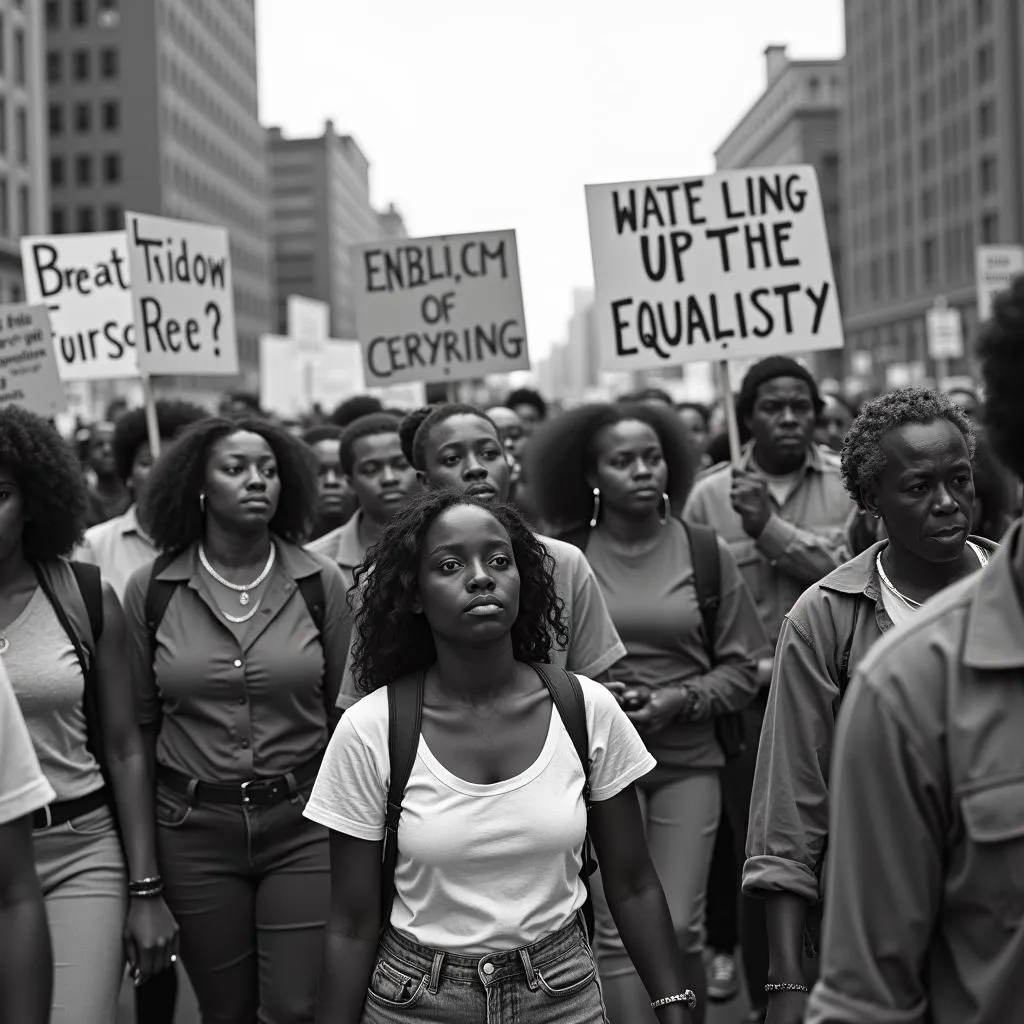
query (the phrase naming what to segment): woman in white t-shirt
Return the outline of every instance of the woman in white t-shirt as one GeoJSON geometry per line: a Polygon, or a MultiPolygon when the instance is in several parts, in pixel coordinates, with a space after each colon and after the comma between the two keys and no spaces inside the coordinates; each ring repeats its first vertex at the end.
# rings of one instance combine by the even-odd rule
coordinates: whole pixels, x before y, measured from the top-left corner
{"type": "Polygon", "coordinates": [[[548,660],[549,650],[567,639],[562,603],[556,596],[550,555],[513,509],[444,489],[421,495],[394,518],[371,554],[357,621],[352,669],[365,697],[346,712],[329,746],[305,813],[331,830],[332,897],[320,994],[320,1019],[334,1024],[475,1021],[514,1024],[601,1024],[605,1017],[593,956],[580,918],[587,891],[579,873],[588,822],[612,912],[663,1024],[688,1022],[692,994],[682,982],[669,910],[646,848],[634,785],[655,763],[608,689],[582,677],[590,758],[590,810],[584,802],[584,769],[543,681],[531,664],[548,660]],[[413,686],[424,677],[421,734],[402,804],[391,921],[381,920],[382,844],[389,779],[387,687],[413,686]]]}

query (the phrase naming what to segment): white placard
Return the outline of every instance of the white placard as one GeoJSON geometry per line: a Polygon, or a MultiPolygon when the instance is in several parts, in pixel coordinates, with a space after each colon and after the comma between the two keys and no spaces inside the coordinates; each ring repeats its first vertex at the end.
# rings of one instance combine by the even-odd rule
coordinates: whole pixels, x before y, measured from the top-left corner
{"type": "Polygon", "coordinates": [[[393,409],[409,411],[426,406],[426,386],[421,382],[408,382],[383,388],[371,388],[367,389],[369,393],[379,398],[385,409],[393,409]]]}
{"type": "Polygon", "coordinates": [[[289,295],[287,299],[287,335],[295,341],[297,348],[319,349],[330,337],[330,308],[328,303],[298,295],[289,295]]]}
{"type": "Polygon", "coordinates": [[[357,341],[328,340],[315,350],[297,350],[294,337],[265,336],[260,339],[260,404],[263,409],[291,419],[296,419],[308,414],[316,402],[328,412],[346,398],[365,391],[362,350],[357,341]]]}
{"type": "Polygon", "coordinates": [[[134,343],[134,323],[125,232],[23,237],[20,242],[27,303],[48,306],[59,374],[63,381],[89,381],[131,378],[139,375],[134,343]]]}
{"type": "Polygon", "coordinates": [[[359,338],[363,346],[367,384],[384,386],[410,381],[427,383],[456,381],[529,368],[529,362],[515,232],[508,230],[427,238],[381,241],[352,247],[356,315],[359,338]]]}
{"type": "Polygon", "coordinates": [[[926,317],[926,327],[928,351],[929,357],[936,360],[961,358],[964,352],[961,315],[957,309],[946,307],[934,307],[928,310],[926,317]]]}
{"type": "Polygon", "coordinates": [[[979,246],[976,253],[977,297],[979,322],[984,323],[991,317],[993,301],[998,294],[1008,288],[1014,279],[1024,271],[1024,247],[1017,245],[979,246]]]}
{"type": "Polygon", "coordinates": [[[148,375],[188,374],[193,375],[217,375],[238,373],[238,363],[228,231],[222,228],[135,213],[126,213],[126,230],[139,368],[148,375]]]}
{"type": "Polygon", "coordinates": [[[814,167],[798,166],[722,172],[704,177],[586,186],[586,195],[595,278],[595,310],[602,366],[631,371],[696,361],[751,358],[843,347],[843,329],[819,188],[814,167]]]}
{"type": "Polygon", "coordinates": [[[42,305],[0,306],[0,406],[15,405],[45,417],[52,417],[65,408],[66,402],[64,387],[60,379],[52,340],[48,310],[42,305]]]}

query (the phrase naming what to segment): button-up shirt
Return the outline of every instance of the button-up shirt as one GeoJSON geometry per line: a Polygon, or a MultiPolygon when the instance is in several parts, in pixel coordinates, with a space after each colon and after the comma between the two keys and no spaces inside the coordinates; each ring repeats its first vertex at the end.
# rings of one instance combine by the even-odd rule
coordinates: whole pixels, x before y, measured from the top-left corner
{"type": "Polygon", "coordinates": [[[283,774],[314,758],[325,749],[344,663],[345,641],[339,625],[345,606],[345,586],[336,564],[275,537],[278,558],[258,611],[239,640],[227,625],[200,573],[196,545],[189,546],[156,577],[177,584],[157,631],[154,654],[145,615],[145,596],[152,570],[147,566],[135,572],[129,582],[125,598],[131,662],[140,726],[158,732],[157,763],[203,781],[230,782],[283,774]],[[320,572],[325,596],[323,631],[320,635],[296,582],[320,572]]]}
{"type": "Polygon", "coordinates": [[[807,1024],[1007,1024],[1024,1018],[1024,608],[1014,562],[1021,557],[1022,527],[1018,521],[986,569],[957,584],[927,603],[914,619],[880,640],[857,670],[839,719],[833,767],[830,852],[821,978],[809,1002],[807,1024]]]}
{"type": "MultiPolygon", "coordinates": [[[[797,484],[781,506],[768,494],[773,511],[759,538],[750,538],[731,503],[732,471],[730,464],[716,466],[697,479],[684,510],[684,519],[713,527],[731,548],[752,595],[772,645],[777,641],[784,616],[807,587],[817,582],[849,558],[845,529],[853,504],[841,481],[839,457],[822,448],[812,445],[797,484]]],[[[753,456],[753,442],[744,447],[741,466],[761,474],[753,456]]]]}
{"type": "Polygon", "coordinates": [[[157,550],[139,526],[135,505],[122,515],[87,530],[83,540],[73,557],[77,560],[94,564],[99,567],[103,579],[111,585],[119,599],[123,601],[128,581],[136,570],[154,561],[158,554],[157,550]]]}

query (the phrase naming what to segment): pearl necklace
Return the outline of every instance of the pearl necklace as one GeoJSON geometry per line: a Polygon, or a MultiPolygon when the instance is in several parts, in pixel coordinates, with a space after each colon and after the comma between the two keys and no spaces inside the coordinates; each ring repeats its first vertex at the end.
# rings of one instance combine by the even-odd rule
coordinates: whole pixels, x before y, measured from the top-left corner
{"type": "MultiPolygon", "coordinates": [[[[276,552],[275,546],[271,544],[270,552],[266,563],[262,571],[255,580],[247,584],[236,584],[226,579],[215,570],[210,563],[201,543],[198,548],[199,559],[203,567],[214,580],[226,588],[239,593],[239,601],[243,607],[249,604],[251,598],[249,592],[264,582],[270,573],[275,562],[276,552]]],[[[238,619],[224,613],[229,620],[238,622],[244,621],[256,611],[255,606],[246,618],[238,619]]]]}

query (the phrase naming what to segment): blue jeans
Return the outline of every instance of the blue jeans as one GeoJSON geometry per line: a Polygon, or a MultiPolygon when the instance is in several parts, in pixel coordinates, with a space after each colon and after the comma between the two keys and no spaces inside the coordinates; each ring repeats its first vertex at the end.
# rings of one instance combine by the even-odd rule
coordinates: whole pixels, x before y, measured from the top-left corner
{"type": "Polygon", "coordinates": [[[455,955],[424,947],[389,928],[382,938],[364,1009],[362,1024],[555,1024],[607,1024],[594,958],[579,920],[575,917],[569,925],[529,946],[481,957],[455,955]]]}

